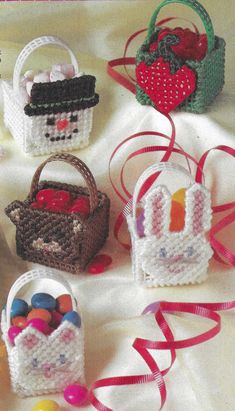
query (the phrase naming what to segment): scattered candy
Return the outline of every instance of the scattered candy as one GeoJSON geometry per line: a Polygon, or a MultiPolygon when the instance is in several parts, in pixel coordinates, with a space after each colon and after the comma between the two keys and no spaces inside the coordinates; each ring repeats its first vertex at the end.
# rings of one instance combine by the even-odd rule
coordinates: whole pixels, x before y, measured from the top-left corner
{"type": "Polygon", "coordinates": [[[11,311],[11,318],[18,316],[26,316],[28,313],[28,305],[24,300],[17,298],[15,299],[14,299],[12,304],[11,311]]]}
{"type": "Polygon", "coordinates": [[[87,272],[91,274],[100,274],[104,272],[105,270],[105,265],[101,262],[93,262],[93,261],[88,265],[87,270],[87,272]]]}
{"type": "Polygon", "coordinates": [[[41,400],[34,406],[33,411],[59,411],[60,409],[60,407],[58,403],[52,400],[41,400]]]}
{"type": "Polygon", "coordinates": [[[13,318],[12,319],[12,323],[13,325],[18,327],[22,329],[24,329],[26,327],[27,323],[27,318],[23,316],[17,316],[13,318]]]}
{"type": "Polygon", "coordinates": [[[64,393],[64,397],[67,402],[72,405],[81,405],[85,403],[87,401],[88,397],[88,391],[86,387],[78,384],[73,384],[75,385],[70,385],[65,388],[64,393]]]}
{"type": "Polygon", "coordinates": [[[81,324],[81,319],[78,313],[74,311],[69,311],[71,312],[67,312],[62,319],[62,322],[67,321],[71,322],[72,323],[79,328],[80,328],[81,324]]]}
{"type": "Polygon", "coordinates": [[[27,325],[29,325],[45,335],[49,335],[52,331],[52,329],[45,321],[40,318],[34,318],[28,321],[27,320],[27,325]]]}
{"type": "Polygon", "coordinates": [[[29,313],[27,317],[27,320],[30,321],[32,319],[39,318],[46,322],[46,323],[50,323],[52,318],[51,312],[47,310],[42,308],[33,308],[29,313]]]}
{"type": "Polygon", "coordinates": [[[44,293],[37,293],[32,296],[31,303],[33,308],[43,308],[47,310],[52,311],[54,310],[56,306],[56,302],[54,296],[53,298],[50,294],[44,293]]]}
{"type": "Polygon", "coordinates": [[[60,295],[56,300],[56,307],[59,312],[59,313],[64,314],[70,311],[72,311],[72,303],[71,296],[68,294],[62,294],[64,295],[60,295]]]}
{"type": "Polygon", "coordinates": [[[18,327],[13,325],[13,326],[10,327],[8,331],[8,336],[10,341],[13,346],[14,344],[15,338],[22,332],[22,328],[18,327]]]}
{"type": "Polygon", "coordinates": [[[104,264],[105,267],[108,267],[110,264],[111,266],[112,260],[111,256],[110,256],[106,254],[99,254],[94,257],[93,262],[99,263],[97,262],[104,264]]]}

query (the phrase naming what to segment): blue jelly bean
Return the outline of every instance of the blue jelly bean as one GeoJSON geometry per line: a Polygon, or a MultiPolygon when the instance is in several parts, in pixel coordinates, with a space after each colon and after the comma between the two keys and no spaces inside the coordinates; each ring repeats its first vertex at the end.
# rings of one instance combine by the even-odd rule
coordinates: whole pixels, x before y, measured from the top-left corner
{"type": "Polygon", "coordinates": [[[31,301],[33,309],[34,308],[42,308],[47,310],[52,311],[56,308],[56,301],[54,297],[49,294],[45,293],[38,293],[33,295],[31,301]]]}
{"type": "Polygon", "coordinates": [[[81,318],[78,313],[74,311],[69,311],[71,312],[67,312],[64,316],[62,320],[62,322],[67,320],[68,321],[72,323],[79,328],[81,327],[81,318]]]}
{"type": "Polygon", "coordinates": [[[18,316],[25,316],[28,314],[29,308],[27,302],[21,299],[17,298],[15,299],[14,299],[12,304],[11,311],[11,318],[18,316]]]}

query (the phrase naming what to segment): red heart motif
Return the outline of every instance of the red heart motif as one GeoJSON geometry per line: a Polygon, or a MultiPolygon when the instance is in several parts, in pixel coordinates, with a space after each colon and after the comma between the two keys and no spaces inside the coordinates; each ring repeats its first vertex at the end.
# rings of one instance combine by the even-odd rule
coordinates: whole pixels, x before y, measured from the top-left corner
{"type": "Polygon", "coordinates": [[[163,113],[168,113],[173,110],[178,106],[193,93],[196,87],[196,73],[186,65],[183,66],[173,74],[170,71],[170,67],[169,63],[164,61],[163,57],[159,57],[155,62],[148,66],[143,61],[136,66],[136,75],[137,83],[146,93],[159,111],[163,113]]]}

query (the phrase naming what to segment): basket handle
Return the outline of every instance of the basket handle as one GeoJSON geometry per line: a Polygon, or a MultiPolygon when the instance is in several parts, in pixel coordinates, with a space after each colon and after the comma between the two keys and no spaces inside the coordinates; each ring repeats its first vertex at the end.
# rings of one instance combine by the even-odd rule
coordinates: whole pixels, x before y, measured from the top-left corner
{"type": "Polygon", "coordinates": [[[30,190],[29,198],[32,202],[33,198],[33,193],[38,189],[38,185],[41,173],[46,164],[55,161],[62,161],[67,163],[74,167],[83,177],[87,185],[89,193],[90,210],[92,214],[98,205],[98,194],[96,184],[93,176],[89,169],[85,164],[85,163],[76,157],[70,154],[63,153],[61,154],[56,154],[51,156],[40,165],[37,169],[33,177],[30,190]]]}
{"type": "Polygon", "coordinates": [[[144,170],[144,171],[139,178],[136,183],[133,195],[133,200],[132,215],[135,221],[136,221],[136,210],[138,202],[138,199],[139,193],[143,185],[148,178],[153,174],[159,171],[161,172],[165,171],[178,172],[188,177],[189,178],[191,183],[194,185],[195,181],[191,174],[183,167],[177,164],[169,162],[160,162],[158,163],[153,165],[144,170]]]}
{"type": "Polygon", "coordinates": [[[207,12],[203,6],[196,0],[163,0],[161,4],[157,7],[151,18],[148,28],[148,32],[147,37],[149,41],[155,29],[156,20],[161,9],[165,6],[169,4],[176,3],[184,4],[185,5],[192,8],[199,16],[201,19],[206,31],[208,40],[208,52],[212,51],[214,47],[214,31],[213,27],[212,22],[207,12]]]}
{"type": "Polygon", "coordinates": [[[72,306],[74,311],[77,311],[77,304],[70,286],[66,279],[63,276],[56,272],[50,271],[51,270],[46,271],[42,269],[36,269],[27,272],[20,276],[15,282],[12,286],[9,292],[6,305],[6,320],[8,329],[11,325],[11,316],[10,316],[12,304],[14,299],[22,287],[31,282],[38,279],[51,279],[56,281],[62,285],[70,295],[72,300],[72,306]]]}
{"type": "Polygon", "coordinates": [[[79,72],[79,69],[76,57],[75,56],[70,48],[64,41],[57,37],[53,36],[43,36],[34,39],[23,48],[18,57],[15,64],[13,76],[13,88],[14,92],[19,93],[20,81],[20,77],[22,69],[27,59],[31,53],[40,47],[53,44],[61,47],[67,50],[69,54],[71,59],[71,63],[73,64],[76,76],[79,72]]]}

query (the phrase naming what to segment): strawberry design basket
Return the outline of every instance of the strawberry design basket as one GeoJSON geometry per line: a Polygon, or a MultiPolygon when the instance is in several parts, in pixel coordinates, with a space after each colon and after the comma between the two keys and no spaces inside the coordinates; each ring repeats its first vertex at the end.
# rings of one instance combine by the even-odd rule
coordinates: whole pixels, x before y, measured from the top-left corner
{"type": "Polygon", "coordinates": [[[211,215],[211,204],[209,191],[202,185],[195,182],[187,171],[181,166],[171,163],[160,163],[146,169],[139,179],[135,187],[133,198],[133,212],[127,216],[127,221],[132,243],[132,263],[134,278],[140,284],[148,287],[178,285],[198,283],[206,279],[207,275],[208,262],[213,253],[209,243],[206,237],[206,232],[210,229],[211,215]],[[137,217],[136,211],[139,192],[146,179],[158,171],[177,171],[190,178],[191,186],[185,190],[185,212],[184,225],[181,230],[170,231],[171,195],[168,189],[165,185],[158,185],[150,189],[141,201],[142,202],[143,212],[137,217]]]}
{"type": "Polygon", "coordinates": [[[79,327],[68,321],[64,321],[49,335],[44,334],[34,327],[29,325],[25,328],[15,338],[13,345],[9,338],[8,331],[11,325],[11,310],[12,304],[19,291],[27,284],[33,281],[43,279],[49,279],[57,282],[64,287],[71,297],[73,309],[79,315],[77,304],[69,284],[62,276],[57,273],[38,269],[30,271],[19,277],[13,285],[8,295],[6,307],[2,310],[1,327],[4,341],[7,349],[12,387],[15,393],[23,397],[28,396],[34,396],[63,391],[68,384],[79,383],[84,383],[84,333],[82,323],[79,327]]]}
{"type": "Polygon", "coordinates": [[[225,41],[221,38],[215,36],[212,23],[208,14],[202,5],[195,0],[164,0],[156,9],[149,23],[147,38],[136,54],[136,77],[137,81],[136,92],[137,100],[144,105],[153,105],[160,111],[165,114],[177,108],[188,112],[201,113],[205,111],[209,105],[220,92],[224,83],[224,75],[225,41]],[[187,6],[193,9],[200,17],[204,25],[206,33],[201,35],[192,32],[188,29],[177,28],[173,30],[163,28],[155,27],[156,20],[160,11],[163,7],[175,3],[179,3],[187,6]]]}
{"type": "MultiPolygon", "coordinates": [[[[99,96],[95,92],[95,77],[91,75],[87,75],[79,72],[78,64],[75,56],[67,44],[59,38],[51,36],[44,36],[35,39],[26,45],[17,58],[13,75],[13,81],[3,81],[4,113],[4,121],[6,126],[10,131],[17,143],[26,154],[39,155],[70,150],[87,146],[89,142],[89,136],[92,127],[93,107],[99,102],[99,96]],[[72,77],[68,78],[62,73],[57,72],[57,77],[51,78],[51,82],[39,79],[35,83],[31,82],[31,87],[30,96],[28,96],[24,87],[28,78],[21,79],[21,71],[27,59],[31,53],[40,47],[49,45],[55,45],[63,48],[68,51],[72,64],[72,77]]],[[[45,71],[44,77],[48,75],[45,71]]]]}
{"type": "Polygon", "coordinates": [[[109,227],[109,211],[110,203],[108,197],[103,193],[97,190],[96,184],[93,176],[88,168],[81,160],[74,156],[69,154],[55,154],[50,157],[39,166],[33,177],[30,191],[26,201],[13,201],[5,210],[10,219],[16,226],[16,240],[17,254],[24,259],[60,269],[68,272],[77,273],[83,270],[89,262],[100,249],[103,245],[108,235],[109,227]],[[82,176],[86,182],[87,188],[51,181],[44,181],[39,184],[40,175],[45,165],[54,161],[63,161],[73,166],[82,176]],[[74,204],[82,199],[89,208],[85,215],[79,208],[60,206],[54,204],[43,207],[36,203],[38,192],[50,189],[49,193],[55,189],[55,196],[60,192],[69,194],[69,202],[74,204]]]}

